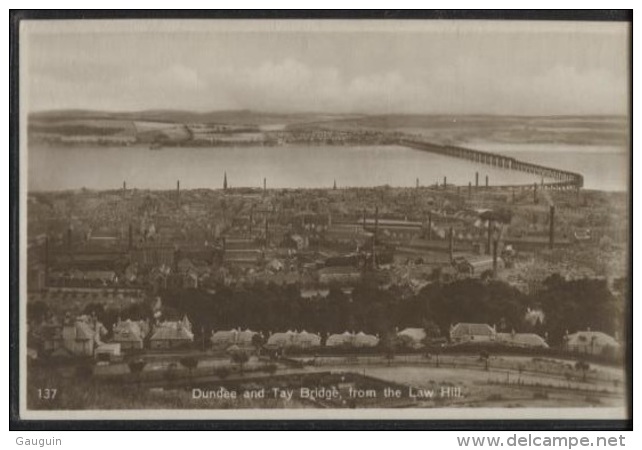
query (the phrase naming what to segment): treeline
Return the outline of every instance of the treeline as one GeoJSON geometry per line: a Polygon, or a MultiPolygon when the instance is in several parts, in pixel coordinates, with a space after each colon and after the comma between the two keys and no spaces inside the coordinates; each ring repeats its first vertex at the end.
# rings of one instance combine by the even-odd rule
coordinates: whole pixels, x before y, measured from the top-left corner
{"type": "Polygon", "coordinates": [[[623,326],[623,304],[609,290],[605,280],[589,279],[566,281],[558,276],[551,276],[543,284],[543,289],[529,296],[501,281],[486,282],[476,279],[468,279],[446,284],[432,283],[416,295],[404,296],[397,287],[384,290],[366,283],[357,286],[349,296],[337,288],[332,288],[326,297],[301,298],[298,287],[258,283],[250,287],[240,288],[221,287],[213,294],[197,290],[170,290],[162,293],[162,301],[167,314],[177,316],[187,313],[197,332],[242,327],[266,333],[294,329],[324,334],[351,331],[384,335],[398,328],[413,327],[433,329],[436,324],[444,338],[448,336],[450,325],[459,322],[485,323],[496,326],[498,332],[534,332],[548,337],[550,345],[559,345],[567,331],[571,333],[589,328],[612,335],[623,326]],[[527,309],[543,311],[542,318],[535,320],[527,318],[527,309]]]}
{"type": "MultiPolygon", "coordinates": [[[[560,345],[566,332],[590,329],[613,335],[623,329],[624,299],[613,295],[604,280],[596,279],[565,280],[558,275],[554,275],[543,281],[543,288],[535,294],[525,294],[502,281],[460,280],[448,284],[434,283],[427,286],[416,295],[409,295],[401,288],[380,289],[373,283],[363,283],[355,287],[350,296],[337,288],[331,288],[326,297],[301,298],[299,287],[295,285],[281,286],[274,284],[257,283],[249,287],[231,287],[221,286],[213,293],[195,289],[172,289],[161,292],[162,318],[169,320],[180,319],[184,314],[189,317],[196,335],[209,335],[211,331],[242,327],[265,333],[292,330],[315,332],[323,335],[348,331],[372,333],[382,336],[407,327],[425,328],[432,335],[437,328],[443,337],[448,337],[450,325],[460,322],[483,323],[496,326],[498,332],[533,332],[547,337],[550,345],[560,345]],[[535,319],[527,314],[528,309],[542,312],[535,319]]],[[[106,309],[99,303],[87,305],[85,313],[95,313],[109,330],[117,319],[153,319],[152,304],[133,304],[125,310],[106,309]]],[[[29,305],[29,320],[37,320],[47,314],[46,308],[37,302],[29,305]]]]}

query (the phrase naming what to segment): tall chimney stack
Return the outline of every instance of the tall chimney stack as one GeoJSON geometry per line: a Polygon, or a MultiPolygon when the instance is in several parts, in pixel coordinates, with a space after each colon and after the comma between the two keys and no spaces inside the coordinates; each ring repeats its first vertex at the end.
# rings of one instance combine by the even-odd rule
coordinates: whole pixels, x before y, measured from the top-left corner
{"type": "Polygon", "coordinates": [[[551,205],[550,207],[549,220],[549,246],[552,250],[554,246],[555,232],[555,206],[551,205]]]}
{"type": "Polygon", "coordinates": [[[496,278],[497,273],[498,253],[498,240],[496,239],[494,240],[493,241],[493,274],[496,278]]]}
{"type": "Polygon", "coordinates": [[[416,178],[416,188],[419,188],[419,178],[416,178]]]}
{"type": "Polygon", "coordinates": [[[126,191],[127,190],[126,181],[123,181],[123,191],[126,191]]]}
{"type": "Polygon", "coordinates": [[[67,247],[69,252],[73,251],[72,250],[72,229],[70,225],[67,230],[67,247]]]}
{"type": "Polygon", "coordinates": [[[489,219],[488,222],[488,230],[487,239],[486,252],[487,254],[491,254],[491,243],[492,235],[493,221],[489,219]]]}
{"type": "Polygon", "coordinates": [[[266,178],[263,178],[263,189],[265,192],[267,187],[266,182],[266,178]]]}
{"type": "Polygon", "coordinates": [[[227,177],[226,172],[224,172],[223,189],[226,190],[227,190],[228,186],[227,177]]]}
{"type": "Polygon", "coordinates": [[[378,233],[378,226],[379,222],[378,213],[378,206],[376,206],[375,209],[375,222],[374,235],[375,241],[376,241],[378,233]]]}
{"type": "Polygon", "coordinates": [[[46,287],[48,286],[49,264],[49,239],[48,234],[45,238],[44,249],[44,286],[46,287]]]}
{"type": "Polygon", "coordinates": [[[266,247],[268,245],[269,231],[268,218],[266,214],[265,221],[265,243],[266,247]]]}
{"type": "Polygon", "coordinates": [[[479,187],[479,172],[476,172],[475,175],[475,187],[479,187]]]}
{"type": "Polygon", "coordinates": [[[446,188],[447,184],[447,178],[445,175],[443,178],[443,187],[446,188]]]}
{"type": "Polygon", "coordinates": [[[374,268],[377,268],[376,245],[378,234],[378,222],[379,224],[378,215],[378,206],[376,206],[375,209],[375,227],[373,239],[372,263],[374,268]]]}
{"type": "Polygon", "coordinates": [[[471,198],[472,194],[472,182],[469,181],[468,188],[468,197],[471,198]]]}
{"type": "Polygon", "coordinates": [[[432,240],[432,212],[429,212],[428,221],[428,239],[429,241],[432,240]]]}
{"type": "Polygon", "coordinates": [[[489,186],[489,177],[487,174],[485,177],[485,187],[488,188],[489,186]]]}

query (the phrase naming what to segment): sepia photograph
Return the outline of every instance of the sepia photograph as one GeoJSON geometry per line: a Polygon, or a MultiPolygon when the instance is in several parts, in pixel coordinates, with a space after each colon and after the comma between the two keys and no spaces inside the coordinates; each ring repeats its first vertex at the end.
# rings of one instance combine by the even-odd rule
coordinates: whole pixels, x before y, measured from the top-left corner
{"type": "Polygon", "coordinates": [[[472,20],[162,19],[19,21],[19,215],[19,391],[21,420],[253,419],[572,420],[629,420],[631,391],[632,257],[631,22],[619,21],[472,20]]]}

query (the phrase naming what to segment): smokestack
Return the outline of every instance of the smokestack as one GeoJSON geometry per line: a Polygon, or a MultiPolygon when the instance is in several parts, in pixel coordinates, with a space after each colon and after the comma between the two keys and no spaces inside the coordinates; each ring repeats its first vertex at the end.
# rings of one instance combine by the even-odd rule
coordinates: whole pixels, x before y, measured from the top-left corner
{"type": "Polygon", "coordinates": [[[550,207],[549,220],[549,246],[552,250],[554,246],[555,230],[555,206],[551,205],[550,207]]]}
{"type": "Polygon", "coordinates": [[[226,190],[227,190],[228,186],[227,177],[226,172],[224,172],[223,189],[226,190]]]}
{"type": "Polygon", "coordinates": [[[176,185],[176,201],[178,206],[180,206],[180,180],[177,180],[176,185]]]}
{"type": "Polygon", "coordinates": [[[497,256],[498,248],[498,241],[496,238],[493,242],[493,275],[496,276],[497,274],[497,270],[498,254],[497,256]]]}
{"type": "Polygon", "coordinates": [[[471,198],[472,194],[472,182],[469,181],[468,188],[468,197],[471,198]]]}
{"type": "Polygon", "coordinates": [[[454,241],[454,232],[453,227],[450,227],[449,234],[449,257],[451,264],[453,261],[454,241]]]}
{"type": "Polygon", "coordinates": [[[269,231],[268,219],[266,215],[265,222],[265,245],[267,246],[268,243],[269,231]]]}
{"type": "Polygon", "coordinates": [[[375,209],[375,229],[373,239],[373,247],[372,256],[373,260],[372,262],[374,267],[376,268],[377,264],[376,253],[376,245],[378,233],[378,206],[376,206],[375,209]]]}
{"type": "Polygon", "coordinates": [[[334,179],[333,188],[333,190],[336,190],[337,188],[336,179],[334,179]]]}
{"type": "Polygon", "coordinates": [[[127,190],[126,181],[123,181],[123,191],[126,191],[127,190]]]}
{"type": "Polygon", "coordinates": [[[378,215],[378,206],[376,206],[375,209],[375,229],[374,234],[375,242],[378,234],[378,226],[379,222],[378,215]]]}
{"type": "Polygon", "coordinates": [[[478,187],[479,187],[479,172],[476,172],[475,175],[475,186],[478,187]]]}
{"type": "Polygon", "coordinates": [[[429,212],[428,221],[428,240],[430,241],[432,238],[432,212],[429,212]]]}
{"type": "Polygon", "coordinates": [[[263,181],[263,190],[266,191],[266,178],[264,178],[263,181]]]}
{"type": "Polygon", "coordinates": [[[419,178],[416,178],[416,188],[419,188],[419,178]]]}
{"type": "Polygon", "coordinates": [[[446,188],[447,184],[447,178],[445,175],[443,178],[443,187],[446,188]]]}
{"type": "Polygon", "coordinates": [[[486,252],[487,254],[491,254],[491,245],[492,233],[492,229],[493,221],[489,219],[488,222],[488,230],[487,239],[486,252]]]}
{"type": "Polygon", "coordinates": [[[44,251],[45,255],[44,256],[44,266],[45,266],[44,270],[45,274],[44,279],[44,286],[47,287],[48,285],[49,263],[49,241],[48,234],[45,238],[44,251]]]}
{"type": "Polygon", "coordinates": [[[485,177],[485,186],[488,187],[489,187],[489,177],[487,174],[485,177]]]}

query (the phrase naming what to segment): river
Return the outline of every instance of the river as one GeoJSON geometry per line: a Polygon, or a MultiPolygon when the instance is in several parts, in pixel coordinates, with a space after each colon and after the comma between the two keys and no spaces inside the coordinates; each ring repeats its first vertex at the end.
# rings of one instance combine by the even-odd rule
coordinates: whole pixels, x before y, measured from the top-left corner
{"type": "MultiPolygon", "coordinates": [[[[539,178],[531,175],[397,146],[319,146],[309,147],[292,145],[276,147],[196,148],[167,148],[152,150],[142,146],[120,147],[86,147],[76,146],[67,148],[34,146],[29,150],[28,165],[28,185],[30,191],[42,191],[86,188],[91,189],[118,189],[125,180],[128,187],[143,189],[173,189],[179,179],[183,189],[221,188],[225,172],[230,187],[261,187],[265,177],[269,188],[305,188],[332,187],[335,179],[338,187],[366,187],[386,185],[401,187],[414,187],[418,177],[421,185],[441,183],[445,175],[449,184],[467,185],[475,180],[475,172],[479,171],[479,181],[483,186],[487,174],[491,185],[540,182],[539,178]]],[[[508,154],[524,160],[579,172],[585,175],[587,188],[625,191],[627,185],[628,161],[626,152],[592,151],[572,147],[555,152],[525,145],[505,147],[481,143],[474,148],[508,154]]]]}

